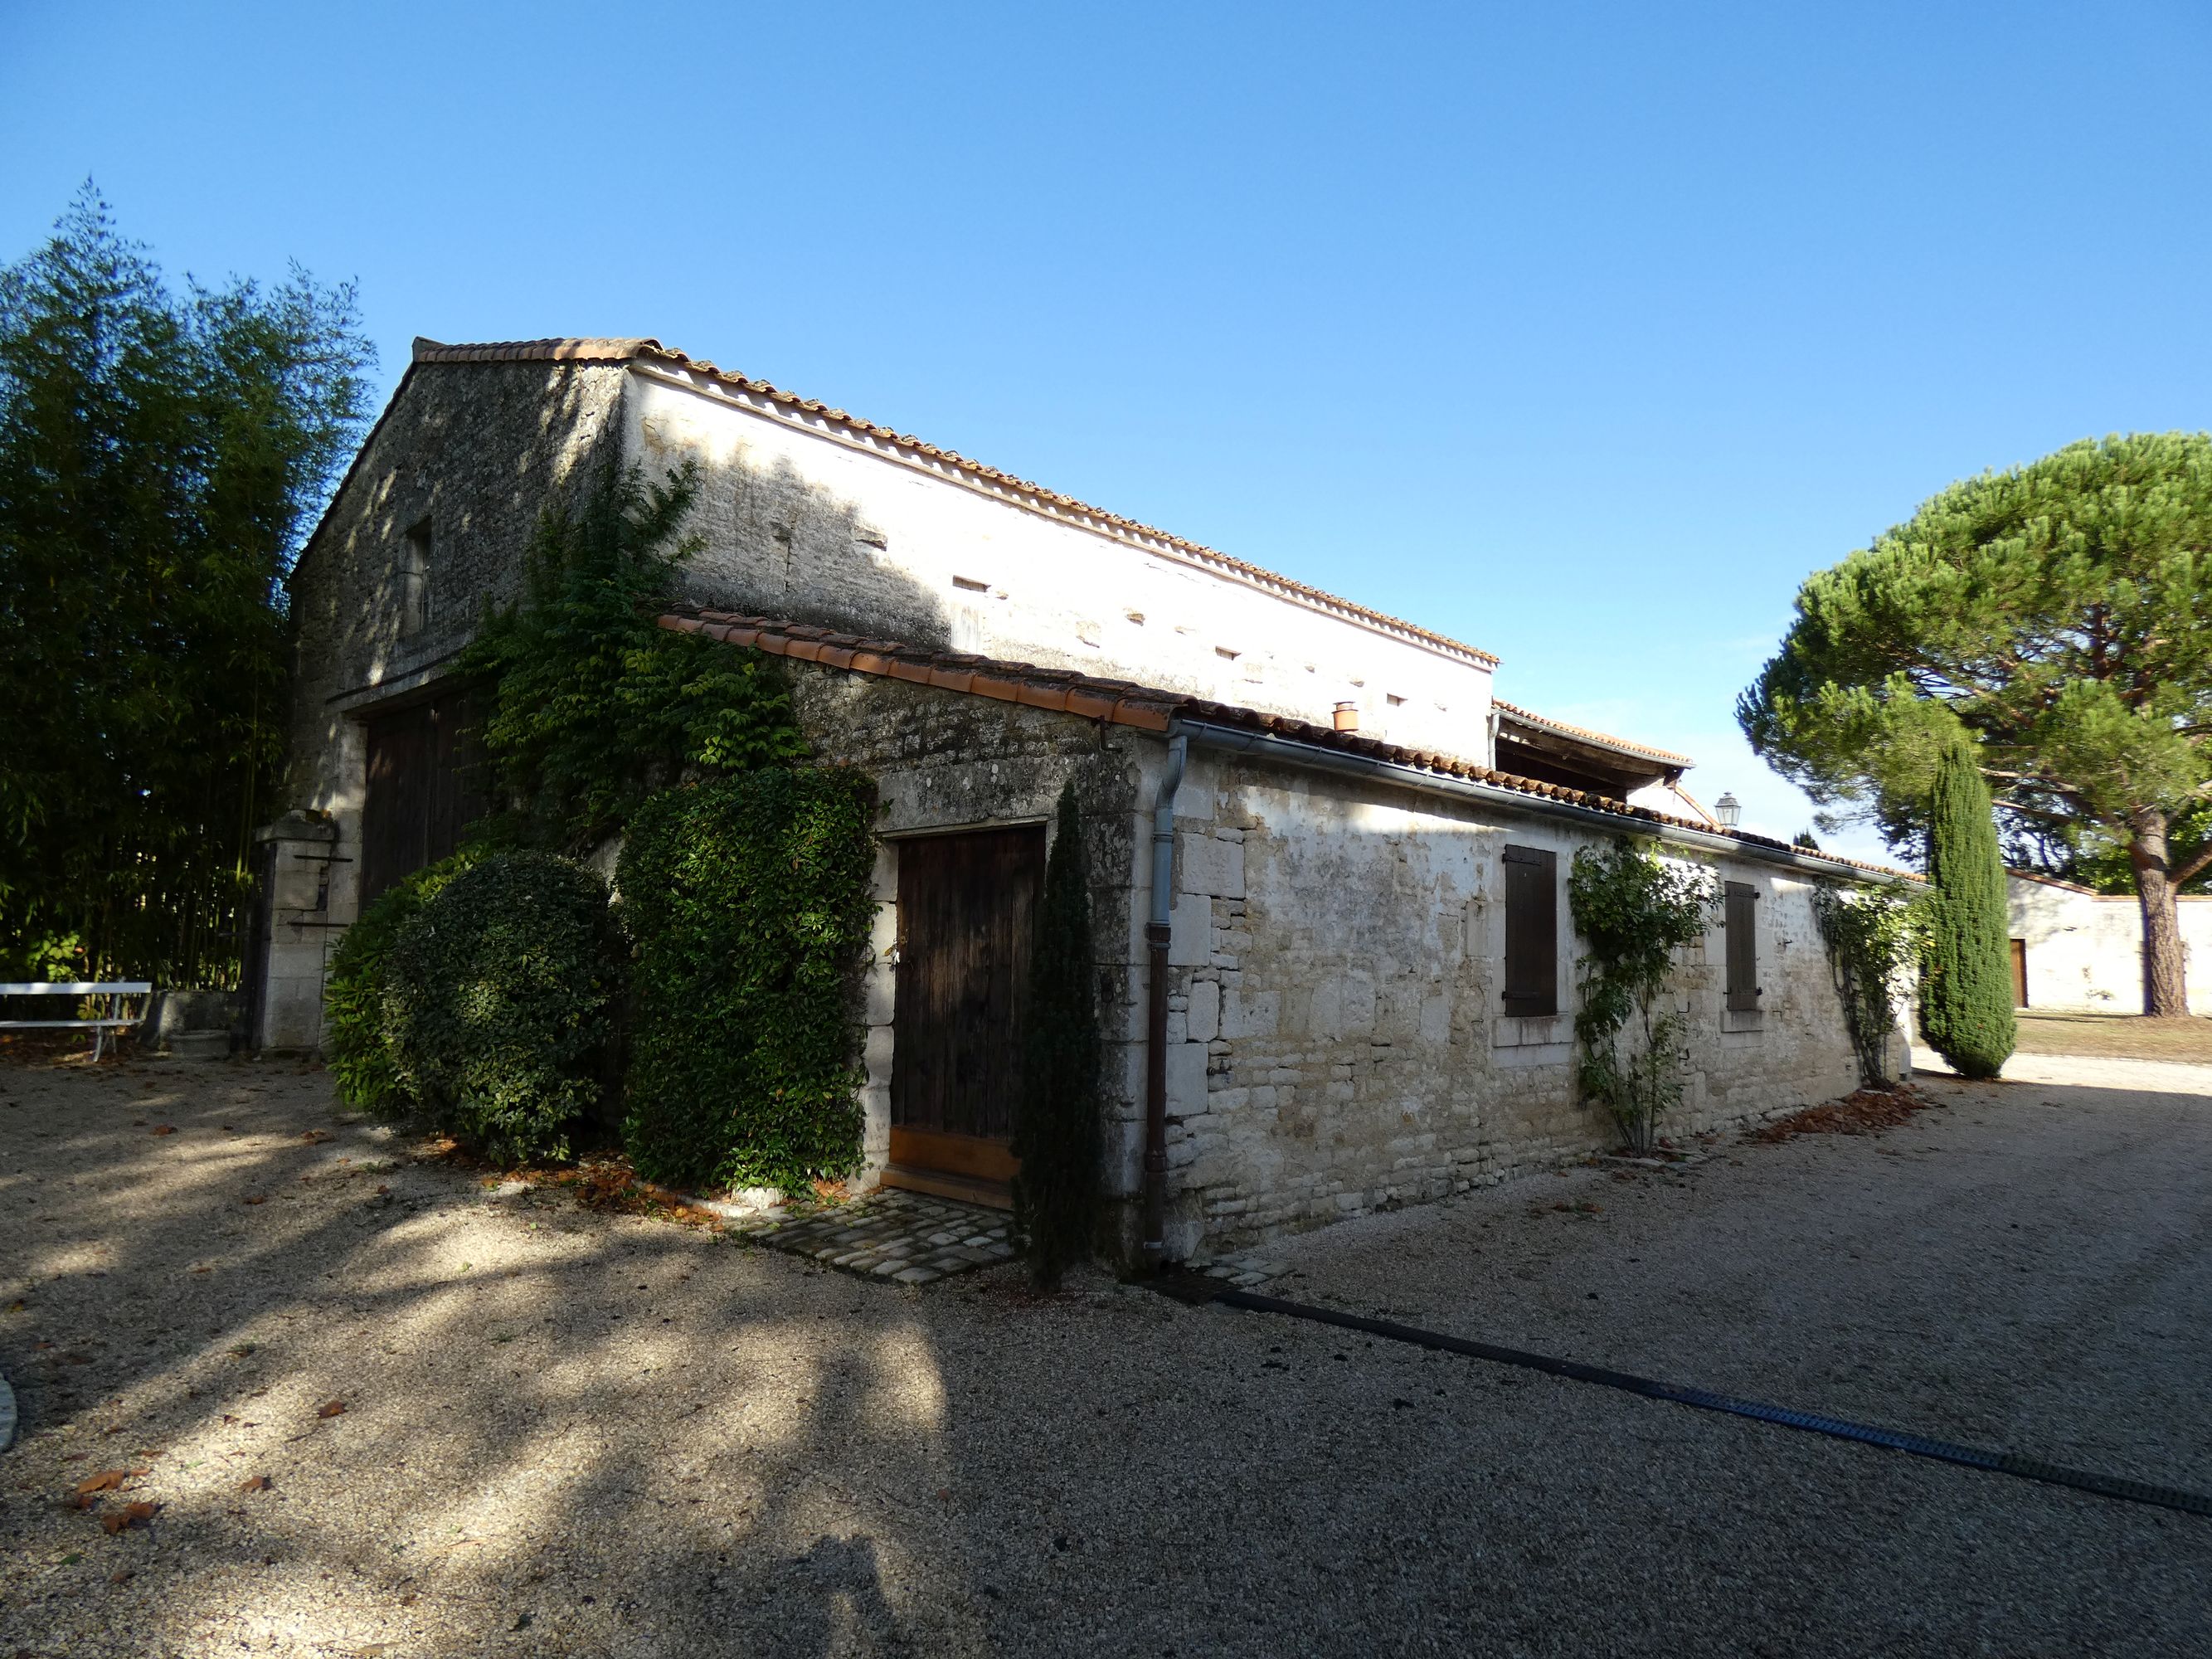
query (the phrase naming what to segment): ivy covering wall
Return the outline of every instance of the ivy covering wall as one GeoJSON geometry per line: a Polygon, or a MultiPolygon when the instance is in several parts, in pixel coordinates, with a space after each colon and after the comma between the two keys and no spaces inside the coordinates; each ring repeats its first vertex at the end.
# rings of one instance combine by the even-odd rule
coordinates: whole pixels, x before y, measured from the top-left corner
{"type": "Polygon", "coordinates": [[[656,1182],[701,1188],[775,1187],[792,1191],[854,1172],[861,1163],[858,1025],[859,963],[872,927],[873,782],[849,769],[773,768],[668,790],[649,798],[630,822],[617,872],[622,916],[635,942],[624,1137],[638,1172],[656,1182]]]}

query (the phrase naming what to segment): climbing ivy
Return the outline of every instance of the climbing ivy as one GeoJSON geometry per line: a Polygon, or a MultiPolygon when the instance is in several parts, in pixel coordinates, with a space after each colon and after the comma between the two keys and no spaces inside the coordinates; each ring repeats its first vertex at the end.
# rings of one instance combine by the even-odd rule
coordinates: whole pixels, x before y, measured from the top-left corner
{"type": "Polygon", "coordinates": [[[622,914],[636,944],[624,1136],[638,1172],[656,1182],[707,1188],[775,1186],[791,1192],[852,1172],[860,1163],[858,968],[872,921],[874,785],[861,774],[841,769],[771,769],[666,790],[648,799],[630,823],[617,873],[622,914]]]}
{"type": "Polygon", "coordinates": [[[1073,784],[1063,787],[1042,894],[1024,1024],[1021,1084],[1016,1103],[1014,1150],[1021,1166],[1014,1184],[1017,1224],[1025,1237],[1033,1277],[1042,1288],[1055,1285],[1067,1267],[1088,1256],[1097,1221],[1101,1158],[1100,1066],[1102,1045],[1091,901],[1082,827],[1073,784]]]}
{"type": "Polygon", "coordinates": [[[1650,1151],[1659,1117],[1679,1104],[1685,1088],[1686,1014],[1661,1006],[1678,951],[1702,939],[1721,894],[1718,878],[1711,870],[1667,863],[1652,848],[1622,839],[1605,848],[1583,848],[1575,857],[1569,883],[1571,912],[1576,931],[1589,947],[1578,960],[1583,1000],[1574,1024],[1578,1045],[1577,1083],[1584,1097],[1609,1109],[1634,1151],[1650,1151]]]}
{"type": "Polygon", "coordinates": [[[1813,903],[1864,1085],[1885,1086],[1891,1079],[1887,1047],[1899,1015],[1898,986],[1920,957],[1925,926],[1918,907],[1891,895],[1863,890],[1846,891],[1826,883],[1814,889],[1813,903]]]}
{"type": "Polygon", "coordinates": [[[609,468],[573,513],[549,510],[540,520],[527,556],[526,592],[518,606],[487,617],[460,669],[488,687],[491,708],[482,732],[501,812],[478,834],[509,843],[580,854],[618,832],[647,795],[694,770],[735,771],[803,760],[808,751],[793,716],[787,690],[770,659],[697,635],[659,628],[654,611],[702,542],[679,532],[696,495],[696,470],[690,465],[649,483],[639,468],[609,468]]]}

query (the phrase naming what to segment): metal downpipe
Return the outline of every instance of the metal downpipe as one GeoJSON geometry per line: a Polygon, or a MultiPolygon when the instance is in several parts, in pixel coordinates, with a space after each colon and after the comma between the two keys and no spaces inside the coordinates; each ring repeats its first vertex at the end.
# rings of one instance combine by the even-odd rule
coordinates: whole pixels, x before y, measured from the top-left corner
{"type": "Polygon", "coordinates": [[[1167,765],[1156,795],[1153,814],[1150,910],[1145,930],[1148,959],[1144,1164],[1145,1228],[1143,1251],[1146,1266],[1155,1270],[1164,1265],[1166,1157],[1166,1026],[1175,836],[1173,812],[1188,760],[1188,735],[1177,730],[1169,738],[1167,765]]]}

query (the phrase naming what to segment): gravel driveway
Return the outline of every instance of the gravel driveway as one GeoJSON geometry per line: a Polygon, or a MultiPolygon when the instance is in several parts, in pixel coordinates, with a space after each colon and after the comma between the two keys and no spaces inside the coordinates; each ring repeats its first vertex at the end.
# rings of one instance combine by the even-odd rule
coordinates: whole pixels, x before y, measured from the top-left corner
{"type": "MultiPolygon", "coordinates": [[[[1268,1316],[1181,1306],[1098,1276],[1039,1303],[1006,1271],[901,1291],[661,1221],[582,1212],[563,1194],[507,1194],[331,1109],[325,1078],[282,1066],[135,1062],[122,1068],[0,1068],[0,1365],[18,1384],[24,1436],[0,1461],[0,1653],[386,1655],[1696,1653],[2210,1653],[2211,1522],[1949,1468],[1268,1316]],[[89,1475],[136,1469],[84,1510],[64,1502],[89,1475]],[[159,1508],[112,1535],[100,1523],[133,1500],[159,1508]]],[[[1356,1221],[1295,1242],[1279,1293],[2172,1484],[2212,1489],[2212,1097],[2091,1081],[1931,1085],[1943,1105],[1884,1135],[1740,1146],[1686,1174],[1535,1177],[1455,1205],[1356,1221]]]]}

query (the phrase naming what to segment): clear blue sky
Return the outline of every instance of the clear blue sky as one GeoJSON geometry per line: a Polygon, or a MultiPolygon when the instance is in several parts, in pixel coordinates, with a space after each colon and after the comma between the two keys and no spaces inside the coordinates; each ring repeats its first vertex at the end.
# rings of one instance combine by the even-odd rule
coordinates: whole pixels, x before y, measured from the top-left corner
{"type": "Polygon", "coordinates": [[[1742,748],[1729,709],[1784,627],[1796,586],[1954,478],[2103,432],[2212,426],[2212,326],[2206,294],[2212,13],[2199,4],[1207,6],[299,5],[0,3],[0,258],[27,251],[88,174],[173,273],[276,275],[295,257],[323,278],[356,277],[389,387],[417,332],[449,340],[642,332],[1500,653],[1503,696],[1696,754],[1692,788],[1743,796],[1753,823],[1787,835],[1810,811],[1742,748]]]}

